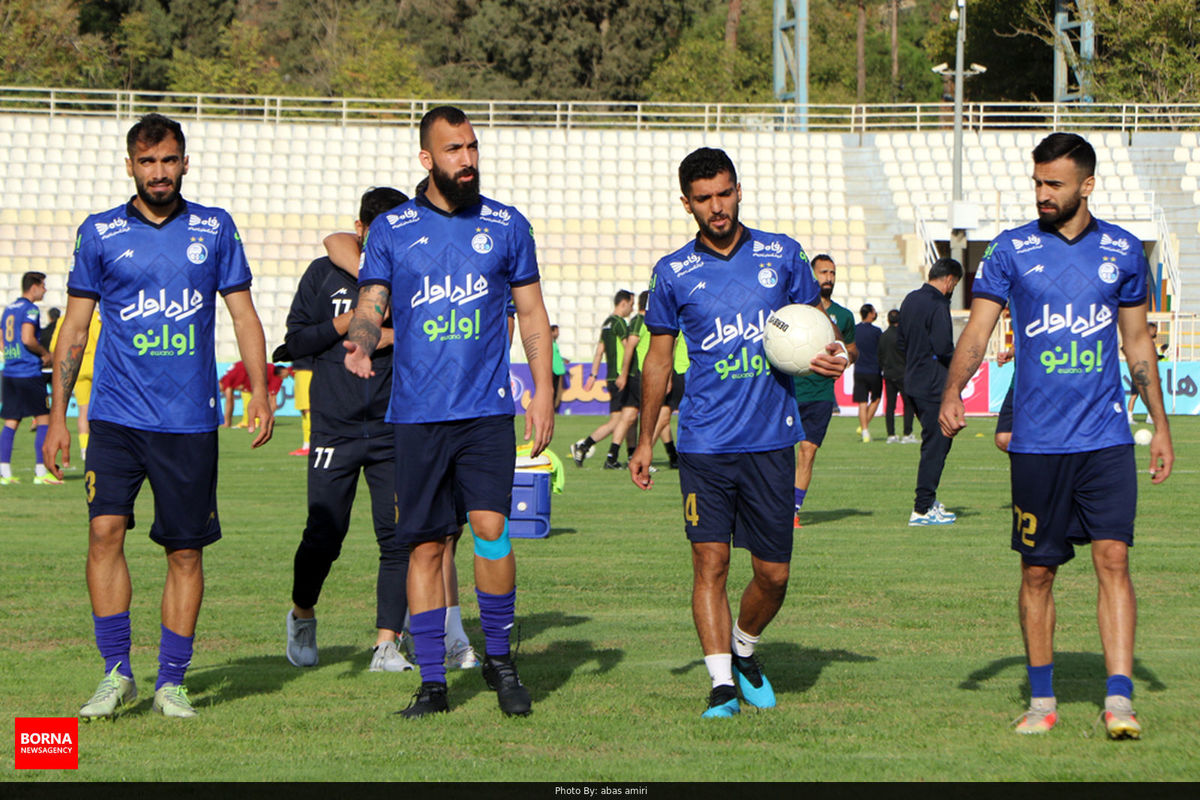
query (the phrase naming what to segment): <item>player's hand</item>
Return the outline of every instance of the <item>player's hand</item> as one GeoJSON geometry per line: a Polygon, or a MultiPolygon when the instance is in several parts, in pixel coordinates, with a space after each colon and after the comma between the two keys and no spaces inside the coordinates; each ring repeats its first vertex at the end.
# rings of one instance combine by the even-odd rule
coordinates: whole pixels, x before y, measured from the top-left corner
{"type": "Polygon", "coordinates": [[[954,437],[958,432],[966,427],[965,407],[960,396],[944,397],[940,408],[939,419],[939,424],[943,434],[948,437],[954,437]]]}
{"type": "Polygon", "coordinates": [[[1001,366],[1013,360],[1015,356],[1014,349],[1011,346],[997,353],[997,365],[1001,366]]]}
{"type": "Polygon", "coordinates": [[[1150,446],[1150,472],[1152,484],[1158,484],[1163,482],[1170,476],[1174,459],[1173,445],[1168,427],[1160,428],[1156,427],[1150,446]]]}
{"type": "Polygon", "coordinates": [[[628,375],[618,375],[615,381],[615,385],[618,390],[623,390],[628,382],[628,375]]]}
{"type": "Polygon", "coordinates": [[[595,382],[595,378],[594,374],[588,377],[584,382],[583,388],[583,392],[587,393],[590,392],[595,382]]]}
{"type": "Polygon", "coordinates": [[[70,460],[70,434],[64,421],[59,422],[52,418],[48,426],[47,434],[42,447],[43,463],[56,478],[61,480],[63,476],[62,470],[56,462],[59,451],[63,453],[63,466],[69,466],[70,460]]]}
{"type": "Polygon", "coordinates": [[[553,392],[535,392],[525,413],[524,441],[530,441],[532,432],[533,436],[531,457],[535,457],[544,451],[549,444],[553,434],[554,425],[553,392]]]}
{"type": "Polygon", "coordinates": [[[344,363],[347,370],[361,378],[369,378],[374,376],[371,359],[357,343],[349,341],[342,341],[346,352],[344,363]]]}
{"type": "Polygon", "coordinates": [[[257,435],[252,442],[252,448],[256,448],[265,444],[272,438],[274,421],[273,400],[269,398],[263,398],[261,392],[254,392],[247,409],[248,432],[253,433],[257,430],[257,435]]]}
{"type": "Polygon", "coordinates": [[[641,489],[647,490],[654,484],[649,471],[652,455],[652,447],[639,443],[628,462],[628,467],[633,483],[641,489]]]}
{"type": "Polygon", "coordinates": [[[822,376],[836,378],[844,372],[849,363],[849,356],[843,343],[836,341],[827,345],[824,352],[820,353],[810,361],[810,366],[814,372],[822,376]]]}

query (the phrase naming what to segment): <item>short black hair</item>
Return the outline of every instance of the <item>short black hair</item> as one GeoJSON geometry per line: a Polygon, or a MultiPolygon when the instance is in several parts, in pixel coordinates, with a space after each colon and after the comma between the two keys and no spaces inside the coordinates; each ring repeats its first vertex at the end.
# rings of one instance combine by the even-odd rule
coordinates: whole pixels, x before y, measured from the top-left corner
{"type": "Polygon", "coordinates": [[[815,266],[816,262],[821,261],[828,261],[836,266],[836,264],[831,256],[825,253],[821,253],[813,257],[810,261],[810,265],[815,266]]]}
{"type": "Polygon", "coordinates": [[[638,296],[638,309],[641,311],[645,311],[647,307],[649,292],[650,291],[646,290],[641,292],[638,296]]]}
{"type": "Polygon", "coordinates": [[[185,138],[180,123],[161,114],[152,112],[143,116],[129,130],[127,134],[127,152],[130,158],[134,156],[138,142],[150,146],[157,145],[165,139],[168,134],[173,135],[179,145],[181,155],[186,153],[186,147],[185,138]]]}
{"type": "Polygon", "coordinates": [[[692,183],[697,180],[713,178],[723,172],[728,172],[732,182],[736,185],[738,181],[735,167],[731,159],[723,150],[704,147],[696,150],[691,153],[681,162],[678,170],[680,189],[684,196],[689,196],[692,183]]]}
{"type": "Polygon", "coordinates": [[[373,187],[365,192],[362,196],[360,206],[359,219],[364,225],[369,227],[372,221],[381,213],[407,202],[409,198],[402,192],[391,187],[373,187]]]}
{"type": "Polygon", "coordinates": [[[45,273],[30,271],[23,274],[22,279],[22,293],[28,292],[33,287],[37,285],[44,284],[46,276],[45,273]]]}
{"type": "Polygon", "coordinates": [[[634,297],[633,293],[630,291],[622,289],[623,290],[618,290],[614,296],[613,302],[614,306],[626,301],[632,301],[634,297]]]}
{"type": "Polygon", "coordinates": [[[469,121],[464,111],[454,106],[442,105],[431,109],[420,119],[420,148],[427,151],[429,143],[429,132],[434,124],[440,120],[447,122],[452,126],[457,127],[469,121]]]}
{"type": "Polygon", "coordinates": [[[929,271],[928,280],[930,281],[939,279],[951,275],[960,281],[964,273],[962,265],[956,260],[952,258],[939,258],[932,266],[929,271]]]}
{"type": "Polygon", "coordinates": [[[1035,148],[1032,153],[1034,164],[1043,164],[1067,157],[1087,176],[1095,175],[1096,155],[1094,149],[1085,139],[1077,134],[1057,132],[1045,137],[1035,148]]]}
{"type": "Polygon", "coordinates": [[[861,306],[860,311],[860,318],[865,321],[867,316],[875,312],[875,308],[872,304],[866,303],[861,306]]]}
{"type": "Polygon", "coordinates": [[[900,313],[898,309],[893,309],[888,312],[887,316],[887,320],[890,326],[897,325],[900,319],[900,313]]]}

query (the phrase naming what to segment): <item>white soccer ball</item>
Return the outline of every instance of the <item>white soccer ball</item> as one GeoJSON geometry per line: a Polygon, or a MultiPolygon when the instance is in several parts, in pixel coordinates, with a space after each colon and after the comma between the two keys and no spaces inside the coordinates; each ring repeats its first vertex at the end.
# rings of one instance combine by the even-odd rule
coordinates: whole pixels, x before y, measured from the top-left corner
{"type": "Polygon", "coordinates": [[[1143,446],[1147,446],[1151,443],[1153,436],[1152,432],[1146,428],[1140,428],[1134,434],[1134,440],[1137,445],[1143,446]]]}
{"type": "Polygon", "coordinates": [[[803,375],[811,372],[810,361],[835,339],[830,321],[823,311],[816,307],[804,304],[791,304],[772,312],[765,323],[764,349],[770,363],[779,370],[790,375],[803,375]]]}

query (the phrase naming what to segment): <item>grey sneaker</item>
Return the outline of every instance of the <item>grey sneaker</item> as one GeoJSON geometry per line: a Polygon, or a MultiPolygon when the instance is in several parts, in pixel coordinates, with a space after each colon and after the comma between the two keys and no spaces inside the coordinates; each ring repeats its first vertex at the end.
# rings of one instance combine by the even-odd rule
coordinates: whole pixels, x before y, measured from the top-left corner
{"type": "Polygon", "coordinates": [[[79,710],[79,717],[87,721],[99,718],[113,718],[137,701],[137,691],[135,681],[120,674],[115,667],[103,678],[90,700],[79,710]]]}
{"type": "Polygon", "coordinates": [[[403,672],[415,669],[414,665],[407,659],[394,642],[387,642],[374,648],[371,662],[369,668],[369,672],[403,672]]]}
{"type": "Polygon", "coordinates": [[[1055,698],[1032,698],[1029,709],[1012,722],[1016,733],[1033,735],[1047,733],[1054,727],[1058,718],[1055,698]]]}
{"type": "Polygon", "coordinates": [[[286,616],[286,629],[287,633],[286,656],[290,663],[299,667],[315,666],[318,662],[318,653],[316,639],[316,629],[317,621],[315,617],[311,619],[296,619],[290,609],[286,616]]]}
{"type": "Polygon", "coordinates": [[[917,441],[916,436],[909,434],[904,436],[900,439],[900,443],[907,444],[916,443],[917,441]]]}
{"type": "Polygon", "coordinates": [[[152,709],[166,717],[183,719],[198,716],[187,695],[186,689],[182,686],[174,684],[165,684],[155,691],[152,709]]]}
{"type": "Polygon", "coordinates": [[[896,444],[900,442],[900,438],[894,435],[887,436],[886,443],[889,444],[896,444]]]}
{"type": "Polygon", "coordinates": [[[479,657],[468,641],[458,640],[447,645],[445,663],[448,668],[471,669],[479,666],[479,657]]]}
{"type": "Polygon", "coordinates": [[[956,514],[948,510],[941,502],[936,499],[932,507],[940,517],[949,522],[952,522],[956,521],[956,514]]]}

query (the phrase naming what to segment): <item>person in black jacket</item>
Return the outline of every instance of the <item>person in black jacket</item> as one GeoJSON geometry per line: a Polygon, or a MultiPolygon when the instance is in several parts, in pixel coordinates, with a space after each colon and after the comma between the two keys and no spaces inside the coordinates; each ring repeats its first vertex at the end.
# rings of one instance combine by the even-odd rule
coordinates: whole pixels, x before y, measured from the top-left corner
{"type": "Polygon", "coordinates": [[[931,266],[927,283],[907,295],[900,308],[900,347],[905,353],[904,387],[923,428],[914,507],[908,525],[917,526],[952,524],[957,517],[935,498],[951,440],[942,433],[939,421],[941,398],[954,349],[954,337],[949,305],[950,296],[963,275],[963,266],[954,259],[941,258],[931,266]]]}
{"type": "MultiPolygon", "coordinates": [[[[392,428],[384,419],[390,395],[392,367],[392,332],[390,320],[385,321],[379,348],[373,355],[374,376],[364,381],[345,370],[343,340],[358,298],[356,265],[348,265],[353,272],[336,265],[326,256],[313,261],[301,279],[287,319],[286,350],[292,359],[312,357],[311,407],[312,432],[307,485],[309,517],[295,556],[292,596],[294,607],[288,611],[286,657],[295,666],[315,666],[318,661],[315,608],[323,584],[347,534],[360,471],[364,472],[371,496],[374,527],[381,552],[377,582],[377,640],[369,670],[374,671],[405,671],[414,668],[396,645],[407,611],[408,548],[395,538],[394,475],[394,446],[392,428]]],[[[363,194],[356,230],[361,240],[374,217],[409,200],[397,189],[380,186],[363,194]]]]}
{"type": "Polygon", "coordinates": [[[914,414],[912,402],[907,396],[904,389],[904,374],[906,365],[904,352],[899,348],[899,327],[900,313],[898,309],[891,309],[887,316],[889,327],[881,334],[878,346],[878,356],[884,381],[885,405],[885,423],[887,434],[887,443],[912,443],[916,440],[912,435],[914,414]],[[897,405],[897,397],[902,398],[904,404],[903,417],[903,438],[896,436],[894,419],[897,405]]]}

